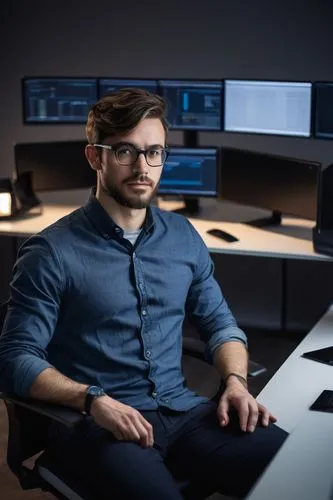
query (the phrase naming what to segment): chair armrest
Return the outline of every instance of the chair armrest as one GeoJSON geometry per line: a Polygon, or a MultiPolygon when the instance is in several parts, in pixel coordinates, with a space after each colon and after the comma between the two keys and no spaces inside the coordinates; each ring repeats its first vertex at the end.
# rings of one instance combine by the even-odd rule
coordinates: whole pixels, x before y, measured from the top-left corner
{"type": "Polygon", "coordinates": [[[64,406],[45,402],[29,398],[23,398],[0,392],[0,398],[7,402],[27,409],[61,423],[68,427],[74,427],[86,417],[77,410],[64,406]]]}

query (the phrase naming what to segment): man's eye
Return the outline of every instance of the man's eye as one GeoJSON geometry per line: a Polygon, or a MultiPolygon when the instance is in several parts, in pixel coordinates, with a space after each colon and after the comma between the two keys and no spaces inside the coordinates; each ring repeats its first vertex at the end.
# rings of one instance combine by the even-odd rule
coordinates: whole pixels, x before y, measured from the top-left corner
{"type": "Polygon", "coordinates": [[[148,152],[149,157],[153,157],[160,156],[161,154],[161,150],[159,149],[150,149],[148,152]]]}
{"type": "Polygon", "coordinates": [[[119,155],[123,156],[132,155],[133,153],[133,149],[129,147],[121,147],[123,148],[119,148],[117,152],[118,152],[119,155]]]}

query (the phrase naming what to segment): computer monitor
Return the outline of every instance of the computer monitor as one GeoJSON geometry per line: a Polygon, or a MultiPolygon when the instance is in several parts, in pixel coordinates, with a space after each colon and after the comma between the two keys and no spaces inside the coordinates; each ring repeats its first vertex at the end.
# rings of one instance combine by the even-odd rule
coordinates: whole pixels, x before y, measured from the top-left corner
{"type": "Polygon", "coordinates": [[[96,185],[96,173],[90,166],[85,156],[85,148],[87,141],[63,141],[28,143],[18,143],[14,145],[14,151],[16,175],[18,175],[28,171],[32,171],[32,184],[35,192],[79,189],[84,188],[89,188],[96,185]]]}
{"type": "Polygon", "coordinates": [[[199,197],[217,197],[218,181],[219,148],[215,147],[194,148],[180,147],[170,147],[169,151],[169,155],[164,165],[158,193],[160,195],[181,195],[185,203],[185,208],[181,211],[193,214],[199,212],[199,197]]]}
{"type": "Polygon", "coordinates": [[[162,96],[165,98],[168,104],[168,115],[167,117],[170,129],[174,129],[194,131],[218,131],[222,130],[222,104],[223,82],[218,80],[159,80],[160,91],[162,96]]]}
{"type": "Polygon", "coordinates": [[[23,104],[23,120],[25,124],[80,124],[86,122],[88,113],[90,109],[97,99],[97,78],[57,77],[23,77],[22,82],[23,104]]]}
{"type": "Polygon", "coordinates": [[[153,93],[158,93],[158,84],[157,80],[153,79],[131,78],[98,78],[98,88],[99,98],[103,97],[105,94],[119,90],[122,88],[129,87],[141,88],[153,93]]]}
{"type": "Polygon", "coordinates": [[[249,80],[239,80],[227,79],[224,83],[224,130],[228,132],[235,132],[278,135],[301,137],[309,137],[311,133],[312,84],[308,82],[269,81],[249,80]]]}
{"type": "Polygon", "coordinates": [[[332,111],[333,107],[333,82],[314,82],[314,134],[315,138],[329,139],[333,139],[333,115],[332,111]]]}
{"type": "Polygon", "coordinates": [[[321,164],[317,162],[300,159],[233,148],[221,148],[220,195],[221,199],[268,210],[272,212],[272,216],[254,221],[248,222],[256,227],[281,223],[281,215],[289,215],[312,220],[316,220],[317,208],[317,193],[321,164]]]}

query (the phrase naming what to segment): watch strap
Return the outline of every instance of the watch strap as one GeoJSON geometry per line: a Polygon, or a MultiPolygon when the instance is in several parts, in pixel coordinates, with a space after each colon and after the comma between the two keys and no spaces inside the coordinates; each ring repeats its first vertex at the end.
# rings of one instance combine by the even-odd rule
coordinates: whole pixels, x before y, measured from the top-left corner
{"type": "Polygon", "coordinates": [[[87,392],[85,397],[84,406],[84,413],[88,416],[90,416],[91,412],[91,407],[93,400],[98,398],[106,394],[104,390],[101,388],[94,386],[90,386],[87,388],[87,392]],[[96,392],[96,389],[100,390],[96,392]],[[93,389],[95,390],[93,392],[92,388],[93,389]]]}

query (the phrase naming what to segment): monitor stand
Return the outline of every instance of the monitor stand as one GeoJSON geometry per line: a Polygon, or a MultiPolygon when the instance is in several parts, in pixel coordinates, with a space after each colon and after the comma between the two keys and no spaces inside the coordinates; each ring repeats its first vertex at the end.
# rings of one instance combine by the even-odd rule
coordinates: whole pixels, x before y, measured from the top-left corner
{"type": "Polygon", "coordinates": [[[272,213],[270,216],[251,220],[249,221],[243,222],[246,224],[255,227],[260,228],[269,226],[273,226],[280,225],[282,220],[282,213],[278,211],[272,211],[272,213]]]}
{"type": "Polygon", "coordinates": [[[197,198],[183,197],[184,205],[185,206],[178,209],[173,210],[173,212],[183,214],[181,215],[190,216],[194,216],[199,214],[200,212],[200,208],[199,199],[197,198]]]}

